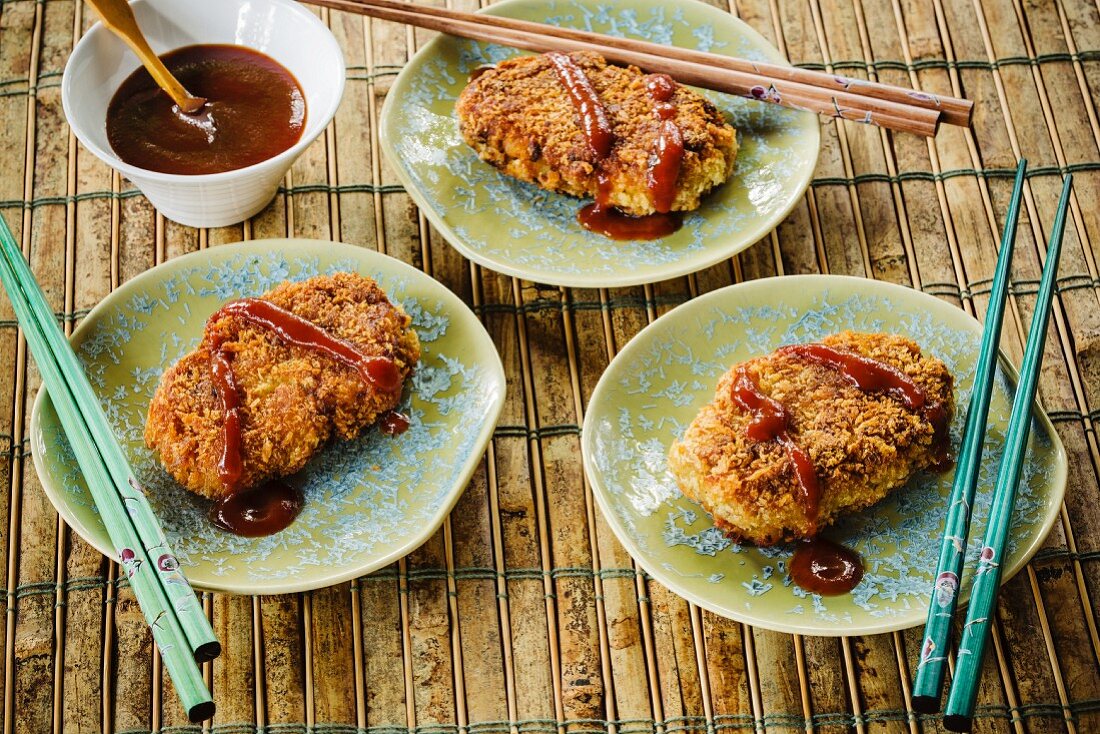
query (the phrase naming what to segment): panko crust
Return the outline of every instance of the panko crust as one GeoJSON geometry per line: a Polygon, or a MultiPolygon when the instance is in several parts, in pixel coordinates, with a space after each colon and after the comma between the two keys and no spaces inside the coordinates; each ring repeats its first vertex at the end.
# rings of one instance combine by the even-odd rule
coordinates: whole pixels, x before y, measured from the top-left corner
{"type": "MultiPolygon", "coordinates": [[[[792,464],[777,441],[756,442],[746,432],[753,415],[734,402],[732,390],[739,364],[720,377],[714,400],[702,408],[681,439],[670,447],[669,466],[684,494],[704,506],[719,528],[738,540],[763,546],[812,537],[842,516],[866,508],[907,483],[913,474],[937,464],[933,426],[925,417],[887,394],[862,392],[833,369],[790,354],[774,353],[742,363],[762,392],[780,402],[789,413],[791,437],[811,456],[822,492],[817,521],[807,514],[792,464]]],[[[953,378],[943,362],[922,352],[916,343],[897,335],[844,332],[820,340],[825,345],[855,352],[898,368],[951,414],[954,408],[953,378]]]]}
{"type": "MultiPolygon", "coordinates": [[[[151,402],[144,433],[146,445],[157,452],[167,471],[187,489],[215,500],[227,494],[217,473],[223,447],[222,430],[224,415],[211,375],[211,351],[216,343],[231,356],[232,370],[241,394],[243,486],[252,486],[299,471],[330,437],[353,438],[400,402],[401,386],[387,392],[365,382],[357,371],[317,351],[284,345],[275,335],[236,316],[218,312],[208,320],[201,345],[165,372],[151,402]]],[[[335,336],[356,345],[364,354],[393,358],[404,382],[419,359],[420,346],[408,315],[371,279],[354,273],[339,273],[278,286],[261,297],[314,323],[335,336]]]]}
{"type": "MultiPolygon", "coordinates": [[[[551,62],[545,55],[515,57],[487,70],[468,84],[455,104],[463,138],[487,162],[510,175],[552,191],[590,199],[597,194],[597,159],[588,145],[576,111],[551,62]]],[[[637,67],[609,65],[597,52],[579,52],[568,54],[585,73],[606,109],[616,141],[608,157],[599,165],[610,179],[609,204],[632,216],[654,213],[648,189],[647,171],[659,134],[659,126],[646,85],[646,76],[637,67]]],[[[670,101],[676,108],[674,120],[682,134],[685,149],[672,210],[686,211],[698,208],[702,196],[727,180],[733,171],[737,147],[735,131],[711,102],[680,84],[670,101]]]]}

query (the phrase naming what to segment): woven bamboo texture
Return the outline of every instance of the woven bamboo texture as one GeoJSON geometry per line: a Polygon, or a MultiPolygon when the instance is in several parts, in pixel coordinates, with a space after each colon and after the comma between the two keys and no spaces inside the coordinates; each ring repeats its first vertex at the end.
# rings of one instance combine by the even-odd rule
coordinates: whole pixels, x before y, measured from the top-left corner
{"type": "Polygon", "coordinates": [[[205,670],[220,709],[205,728],[186,724],[133,598],[115,567],[62,524],[40,487],[29,457],[26,421],[39,381],[4,300],[0,312],[0,432],[3,445],[0,543],[7,609],[2,636],[3,733],[60,731],[377,734],[718,734],[726,732],[936,732],[941,724],[909,709],[908,687],[920,631],[824,640],[766,632],[713,616],[683,601],[641,573],[612,535],[582,477],[578,433],[590,391],[615,351],[664,310],[704,292],[745,279],[788,273],[833,272],[887,280],[922,289],[982,317],[1016,159],[1031,161],[1004,347],[1017,362],[1034,298],[1044,240],[1064,172],[1075,172],[1076,186],[1040,391],[1070,455],[1070,482],[1060,519],[1039,555],[1002,593],[980,695],[976,731],[1100,732],[1100,447],[1100,206],[1100,6],[1093,0],[736,0],[721,7],[745,19],[797,63],[970,98],[976,101],[973,129],[945,128],[933,142],[848,123],[824,122],[821,158],[808,194],[776,231],[739,257],[687,278],[624,290],[564,290],[506,278],[465,261],[426,223],[379,154],[375,119],[395,73],[429,34],[361,17],[321,13],[345,48],[350,82],[335,122],[295,165],[275,203],[248,224],[196,231],[163,220],[135,190],[78,146],[62,115],[59,82],[67,54],[93,17],[73,0],[5,0],[0,6],[0,206],[67,329],[119,283],[178,254],[243,239],[294,236],[330,238],[378,249],[429,272],[464,298],[481,316],[507,366],[508,392],[502,422],[469,488],[443,528],[423,548],[377,574],[312,593],[258,598],[206,595],[202,598],[226,651],[205,670]]]}

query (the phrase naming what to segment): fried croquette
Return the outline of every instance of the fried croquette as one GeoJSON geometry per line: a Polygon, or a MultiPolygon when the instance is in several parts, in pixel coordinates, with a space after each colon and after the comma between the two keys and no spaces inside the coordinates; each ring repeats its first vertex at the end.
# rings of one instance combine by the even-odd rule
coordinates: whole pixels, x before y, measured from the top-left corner
{"type": "Polygon", "coordinates": [[[890,391],[863,391],[837,369],[784,349],[734,366],[720,378],[714,400],[702,408],[683,436],[670,447],[669,466],[683,493],[703,506],[718,527],[734,539],[762,546],[812,537],[840,517],[872,505],[903,485],[918,471],[934,467],[943,461],[944,429],[954,408],[953,378],[941,360],[922,354],[918,345],[902,336],[845,332],[824,338],[820,344],[875,360],[904,374],[928,398],[928,405],[938,409],[943,425],[937,427],[926,411],[912,409],[890,391]],[[808,507],[794,461],[778,441],[751,440],[747,429],[756,416],[734,398],[734,385],[743,373],[755,382],[759,392],[780,404],[787,415],[787,435],[810,457],[820,493],[814,507],[808,507]]]}
{"type": "MultiPolygon", "coordinates": [[[[456,107],[463,137],[482,159],[507,174],[550,190],[584,198],[596,198],[601,174],[606,177],[603,202],[633,216],[655,213],[647,179],[660,135],[661,121],[654,113],[655,103],[647,90],[647,76],[637,68],[609,65],[598,53],[578,52],[568,55],[584,72],[604,107],[615,140],[608,155],[600,160],[589,144],[574,105],[547,55],[515,57],[488,69],[472,80],[459,96],[456,107]]],[[[670,210],[685,211],[699,208],[701,196],[730,178],[737,150],[735,131],[712,103],[685,86],[677,85],[669,102],[676,110],[672,118],[683,139],[684,152],[670,210]]]]}
{"type": "Polygon", "coordinates": [[[212,375],[211,361],[214,348],[229,356],[240,400],[242,489],[298,472],[331,437],[352,439],[400,401],[402,385],[419,359],[420,347],[409,316],[371,279],[354,273],[340,273],[277,286],[260,298],[311,322],[366,355],[391,358],[401,378],[393,389],[384,390],[364,379],[356,369],[314,349],[284,344],[274,333],[235,314],[219,311],[208,320],[201,344],[164,373],[150,405],[144,434],[147,446],[157,452],[167,471],[187,489],[214,500],[231,493],[218,473],[225,442],[222,430],[226,415],[212,375]]]}

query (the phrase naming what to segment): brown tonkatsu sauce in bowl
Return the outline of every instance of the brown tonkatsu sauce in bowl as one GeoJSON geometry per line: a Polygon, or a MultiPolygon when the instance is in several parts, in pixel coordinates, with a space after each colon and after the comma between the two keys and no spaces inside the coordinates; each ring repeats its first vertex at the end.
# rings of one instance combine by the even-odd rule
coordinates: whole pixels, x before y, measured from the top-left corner
{"type": "Polygon", "coordinates": [[[151,171],[187,175],[220,173],[257,164],[289,149],[302,137],[307,115],[306,101],[297,80],[288,70],[266,54],[246,47],[223,44],[202,44],[180,48],[161,56],[167,67],[186,88],[208,100],[199,111],[190,114],[181,110],[142,67],[134,72],[119,86],[108,107],[106,121],[108,139],[113,150],[124,162],[151,171]]]}
{"type": "Polygon", "coordinates": [[[161,214],[174,221],[199,228],[232,225],[257,214],[272,200],[292,163],[326,128],[340,103],[345,81],[344,56],[331,32],[314,14],[293,0],[135,0],[131,4],[136,20],[152,47],[186,88],[208,102],[194,114],[183,113],[154,83],[127,46],[99,23],[78,42],[67,64],[62,82],[62,99],[66,117],[83,147],[135,184],[161,214]]]}

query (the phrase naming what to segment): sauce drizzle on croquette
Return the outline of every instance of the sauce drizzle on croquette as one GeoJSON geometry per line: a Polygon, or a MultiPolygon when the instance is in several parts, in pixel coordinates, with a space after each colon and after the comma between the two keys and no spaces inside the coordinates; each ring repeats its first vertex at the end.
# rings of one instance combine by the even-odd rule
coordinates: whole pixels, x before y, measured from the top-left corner
{"type": "Polygon", "coordinates": [[[809,519],[815,522],[819,509],[821,490],[811,457],[789,434],[789,414],[782,404],[761,392],[756,383],[743,366],[738,371],[732,390],[732,397],[741,407],[755,414],[746,431],[751,439],[762,442],[777,441],[785,450],[794,468],[801,492],[801,500],[809,519]]]}
{"type": "Polygon", "coordinates": [[[220,347],[211,353],[211,373],[215,388],[223,410],[223,446],[218,465],[218,475],[224,487],[235,492],[238,488],[242,473],[240,399],[240,394],[228,356],[220,347]]]}
{"type": "Polygon", "coordinates": [[[626,215],[609,205],[610,178],[603,165],[615,142],[615,137],[605,109],[595,89],[582,68],[567,54],[551,52],[544,55],[549,59],[579,116],[587,144],[595,158],[598,186],[595,202],[582,208],[577,215],[579,223],[587,229],[615,240],[650,240],[664,237],[678,230],[682,223],[681,215],[669,213],[676,194],[676,185],[684,152],[683,136],[672,118],[677,108],[668,102],[678,85],[667,75],[655,75],[647,79],[647,89],[655,104],[655,113],[661,126],[656,148],[647,171],[647,185],[656,213],[638,217],[626,215]]]}
{"type": "Polygon", "coordinates": [[[909,409],[922,415],[933,426],[933,443],[936,460],[935,469],[946,469],[949,465],[948,410],[940,403],[930,398],[927,392],[896,367],[853,352],[819,344],[801,344],[782,347],[777,352],[796,355],[802,358],[834,369],[862,391],[870,393],[884,392],[898,398],[909,409]]]}
{"type": "Polygon", "coordinates": [[[655,210],[659,213],[668,213],[671,209],[675,199],[677,183],[685,150],[682,132],[675,121],[676,107],[670,101],[679,85],[667,74],[655,74],[646,77],[646,88],[654,103],[654,113],[658,121],[660,132],[647,171],[647,181],[650,198],[655,210]]]}
{"type": "MultiPolygon", "coordinates": [[[[350,343],[335,337],[319,326],[266,300],[255,298],[245,298],[226,304],[212,319],[225,314],[237,316],[249,323],[266,329],[286,344],[321,352],[356,370],[364,380],[384,391],[390,391],[401,385],[401,376],[393,359],[367,355],[350,343]]],[[[212,353],[212,369],[215,387],[224,409],[223,434],[224,447],[219,466],[219,475],[227,490],[236,491],[242,473],[241,450],[241,424],[239,412],[239,393],[228,356],[222,349],[220,344],[215,344],[212,353]]]]}
{"type": "Polygon", "coordinates": [[[298,281],[284,281],[257,297],[323,330],[323,334],[351,345],[364,354],[387,358],[379,361],[355,360],[356,370],[334,356],[300,346],[305,339],[283,340],[263,323],[279,321],[276,311],[257,303],[243,313],[263,311],[264,320],[246,319],[237,304],[216,312],[205,325],[201,342],[164,372],[149,405],[143,437],[168,472],[182,487],[214,502],[240,494],[249,496],[211,511],[223,520],[233,513],[253,531],[260,517],[291,519],[285,509],[286,488],[265,485],[298,474],[332,439],[353,440],[400,404],[403,384],[420,360],[419,341],[408,314],[371,278],[355,272],[335,272],[298,281]],[[369,366],[377,383],[362,376],[369,366]]]}
{"type": "Polygon", "coordinates": [[[237,316],[252,324],[269,330],[282,341],[290,345],[321,352],[358,371],[364,380],[383,391],[392,391],[401,385],[401,374],[392,359],[368,355],[351,343],[337,338],[312,322],[276,305],[272,302],[256,298],[247,298],[227,303],[219,313],[237,316]]]}
{"type": "Polygon", "coordinates": [[[731,178],[737,149],[736,132],[716,106],[695,91],[659,74],[645,74],[639,67],[610,64],[595,52],[580,51],[557,55],[520,56],[502,61],[494,68],[477,68],[455,104],[462,136],[481,159],[508,175],[552,191],[588,199],[577,219],[590,231],[618,239],[654,239],[674,232],[680,224],[669,218],[698,208],[704,195],[731,178]],[[592,146],[585,131],[600,128],[594,115],[601,107],[612,133],[606,157],[598,155],[608,136],[592,146]],[[658,226],[645,228],[626,218],[662,215],[653,200],[666,210],[658,226]],[[571,95],[583,78],[595,94],[571,95]],[[561,69],[568,69],[563,81],[561,69]]]}
{"type": "MultiPolygon", "coordinates": [[[[701,408],[682,436],[669,447],[668,467],[685,496],[699,503],[713,518],[716,526],[736,541],[763,546],[813,538],[845,515],[862,510],[903,489],[916,473],[934,468],[938,452],[933,441],[936,428],[928,418],[938,411],[912,410],[899,393],[890,394],[880,382],[877,391],[862,388],[831,365],[816,363],[782,346],[772,352],[732,365],[719,379],[714,398],[701,408]],[[821,492],[811,517],[796,470],[784,446],[774,439],[763,443],[749,434],[757,412],[735,399],[733,393],[745,371],[758,389],[776,403],[753,432],[765,439],[769,431],[785,428],[811,461],[821,492]]],[[[844,332],[823,336],[818,344],[893,367],[923,390],[924,404],[939,403],[946,417],[954,410],[953,377],[945,364],[911,340],[897,334],[844,332]]],[[[919,398],[912,390],[909,398],[915,405],[919,398]]]]}
{"type": "Polygon", "coordinates": [[[553,65],[561,83],[566,90],[581,120],[581,125],[587,142],[597,161],[601,161],[609,155],[614,141],[614,134],[605,109],[590,81],[584,72],[568,55],[558,52],[550,52],[545,55],[553,65]]]}
{"type": "MultiPolygon", "coordinates": [[[[866,393],[886,393],[900,400],[905,407],[919,414],[932,425],[935,468],[943,469],[948,462],[949,439],[947,409],[940,403],[930,398],[924,390],[896,367],[856,353],[820,344],[801,344],[780,347],[776,353],[791,355],[833,369],[856,387],[866,393]]],[[[752,440],[762,442],[775,441],[783,447],[794,467],[801,493],[801,500],[810,520],[815,522],[819,509],[821,489],[811,457],[789,434],[790,416],[782,404],[763,393],[745,368],[740,367],[732,388],[732,397],[736,403],[754,415],[745,432],[752,440]]]]}

